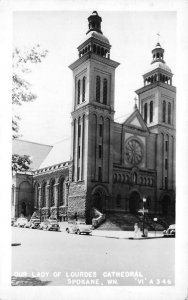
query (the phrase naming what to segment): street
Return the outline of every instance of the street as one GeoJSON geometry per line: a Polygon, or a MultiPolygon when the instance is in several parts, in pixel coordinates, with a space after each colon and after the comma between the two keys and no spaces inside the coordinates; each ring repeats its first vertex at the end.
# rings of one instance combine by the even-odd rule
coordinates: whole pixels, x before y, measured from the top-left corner
{"type": "Polygon", "coordinates": [[[12,246],[12,285],[57,285],[61,286],[66,285],[96,285],[118,285],[127,286],[131,285],[164,286],[169,286],[174,284],[175,239],[171,238],[166,239],[162,238],[138,240],[122,239],[118,239],[96,236],[69,234],[65,232],[59,232],[43,231],[32,229],[12,227],[12,241],[21,245],[12,246]]]}

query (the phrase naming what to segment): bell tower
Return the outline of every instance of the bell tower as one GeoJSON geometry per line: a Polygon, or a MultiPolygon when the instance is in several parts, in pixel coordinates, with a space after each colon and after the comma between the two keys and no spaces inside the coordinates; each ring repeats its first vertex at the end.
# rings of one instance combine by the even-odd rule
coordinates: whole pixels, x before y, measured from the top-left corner
{"type": "Polygon", "coordinates": [[[115,70],[119,63],[110,59],[110,52],[111,46],[108,39],[103,34],[101,28],[102,19],[95,10],[88,18],[88,30],[84,41],[78,48],[78,59],[68,67],[73,71],[73,88],[72,119],[72,141],[71,145],[72,165],[72,174],[69,192],[69,217],[77,213],[79,218],[84,218],[90,223],[92,213],[92,209],[95,205],[93,195],[98,185],[102,191],[103,189],[104,199],[98,200],[99,208],[103,210],[106,206],[111,193],[111,189],[113,161],[113,136],[114,104],[115,70]]]}
{"type": "Polygon", "coordinates": [[[164,126],[170,128],[174,128],[175,122],[176,88],[172,84],[172,79],[173,75],[171,70],[166,64],[164,60],[164,50],[158,41],[155,47],[152,51],[152,61],[150,66],[143,76],[144,82],[144,87],[135,91],[139,97],[139,109],[148,127],[152,128],[157,125],[164,126]]]}
{"type": "Polygon", "coordinates": [[[152,52],[152,61],[150,66],[143,76],[144,82],[144,86],[136,91],[136,92],[139,97],[139,110],[150,132],[156,134],[155,158],[155,162],[157,178],[157,197],[159,205],[157,209],[162,213],[166,210],[165,207],[172,206],[171,212],[174,210],[175,203],[173,199],[175,199],[175,130],[176,120],[175,116],[176,108],[176,88],[172,84],[172,79],[173,75],[171,69],[166,64],[164,60],[164,50],[158,42],[152,52]],[[168,199],[172,199],[171,203],[167,203],[168,199]]]}

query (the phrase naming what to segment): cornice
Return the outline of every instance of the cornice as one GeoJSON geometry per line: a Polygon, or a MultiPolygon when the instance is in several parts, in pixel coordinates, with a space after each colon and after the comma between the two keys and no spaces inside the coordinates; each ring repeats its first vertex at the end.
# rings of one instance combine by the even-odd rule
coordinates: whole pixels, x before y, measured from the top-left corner
{"type": "Polygon", "coordinates": [[[98,55],[91,52],[89,52],[85,54],[77,60],[70,65],[69,66],[69,67],[72,71],[80,65],[86,61],[90,59],[90,60],[94,60],[102,63],[105,65],[107,65],[114,68],[118,67],[121,64],[117,62],[112,60],[98,55]]]}
{"type": "Polygon", "coordinates": [[[150,84],[139,89],[135,90],[135,94],[136,92],[137,94],[138,95],[149,90],[153,89],[158,86],[169,90],[173,92],[176,92],[176,87],[160,82],[157,82],[150,84]]]}

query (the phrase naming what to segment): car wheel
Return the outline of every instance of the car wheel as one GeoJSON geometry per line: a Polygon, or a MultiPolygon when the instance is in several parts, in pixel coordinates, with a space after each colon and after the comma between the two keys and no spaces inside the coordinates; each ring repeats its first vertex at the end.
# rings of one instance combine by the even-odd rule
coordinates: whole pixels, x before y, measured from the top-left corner
{"type": "Polygon", "coordinates": [[[66,232],[69,233],[70,233],[70,232],[69,228],[66,228],[66,232]]]}
{"type": "Polygon", "coordinates": [[[79,229],[77,230],[77,234],[79,234],[80,236],[81,233],[79,229]]]}
{"type": "Polygon", "coordinates": [[[87,232],[86,231],[86,235],[89,235],[91,233],[87,232]]]}

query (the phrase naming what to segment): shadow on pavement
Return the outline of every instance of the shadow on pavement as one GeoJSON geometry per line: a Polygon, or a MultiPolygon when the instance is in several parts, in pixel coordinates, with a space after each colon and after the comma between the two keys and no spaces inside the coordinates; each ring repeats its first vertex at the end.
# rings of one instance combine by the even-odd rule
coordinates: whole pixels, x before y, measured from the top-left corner
{"type": "Polygon", "coordinates": [[[14,286],[42,286],[47,285],[52,281],[41,281],[40,279],[33,277],[35,278],[31,277],[20,277],[12,276],[11,279],[11,285],[14,286]]]}

